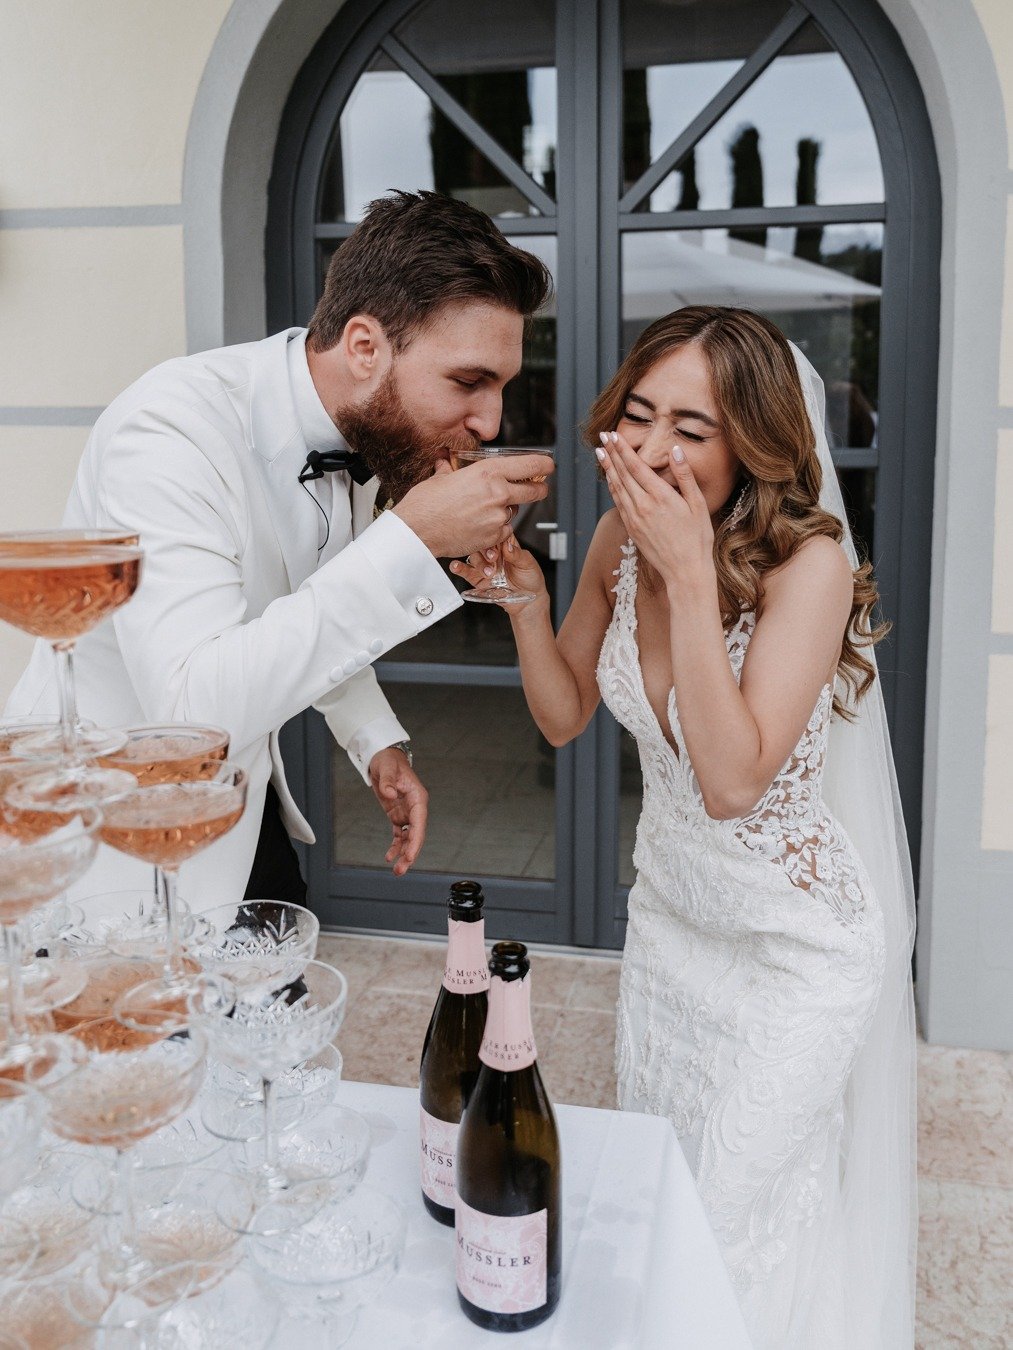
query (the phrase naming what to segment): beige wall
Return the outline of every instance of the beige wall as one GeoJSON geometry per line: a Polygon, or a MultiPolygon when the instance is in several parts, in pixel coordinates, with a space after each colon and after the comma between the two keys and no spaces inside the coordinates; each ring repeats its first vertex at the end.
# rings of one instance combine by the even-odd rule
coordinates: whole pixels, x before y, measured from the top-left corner
{"type": "MultiPolygon", "coordinates": [[[[0,225],[0,456],[0,530],[58,525],[92,414],[150,366],[186,350],[181,196],[186,138],[198,84],[230,0],[88,0],[39,0],[34,4],[0,0],[0,225]]],[[[24,662],[27,642],[0,624],[0,706],[24,662]]]]}

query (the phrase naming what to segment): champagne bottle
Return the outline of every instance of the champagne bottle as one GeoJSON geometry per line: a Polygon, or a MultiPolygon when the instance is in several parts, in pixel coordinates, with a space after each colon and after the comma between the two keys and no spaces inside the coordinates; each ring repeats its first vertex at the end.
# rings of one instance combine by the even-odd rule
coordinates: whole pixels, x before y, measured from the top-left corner
{"type": "Polygon", "coordinates": [[[483,1328],[500,1331],[520,1331],[544,1321],[556,1308],[560,1291],[561,1241],[561,1171],[559,1142],[553,1111],[538,1070],[530,1014],[529,960],[523,943],[502,941],[493,947],[489,965],[491,979],[486,1027],[479,1053],[482,1068],[463,1117],[457,1143],[456,1267],[459,1302],[467,1316],[483,1328]]]}
{"type": "Polygon", "coordinates": [[[476,881],[454,882],[448,903],[449,940],[443,980],[424,1041],[420,1072],[420,1126],[422,1194],[426,1209],[437,1220],[452,1228],[454,1221],[454,1159],[459,1122],[480,1070],[478,1054],[485,1025],[489,976],[484,943],[483,892],[476,881]]]}

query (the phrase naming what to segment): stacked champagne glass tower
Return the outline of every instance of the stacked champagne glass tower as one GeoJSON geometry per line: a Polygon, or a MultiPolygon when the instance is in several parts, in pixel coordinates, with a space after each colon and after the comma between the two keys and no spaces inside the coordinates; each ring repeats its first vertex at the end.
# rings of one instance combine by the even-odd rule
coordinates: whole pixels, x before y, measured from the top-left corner
{"type": "Polygon", "coordinates": [[[79,718],[72,667],[75,642],[130,601],[143,578],[143,549],[131,533],[91,530],[0,535],[0,619],[52,644],[60,715],[0,722],[0,917],[6,956],[0,986],[0,1347],[181,1347],[341,1345],[352,1333],[357,1308],[395,1274],[404,1244],[405,1217],[390,1199],[360,1183],[368,1161],[371,1134],[365,1119],[336,1102],[342,1059],[333,1043],[343,1018],[348,987],[341,972],[315,958],[320,925],[308,909],[269,899],[215,905],[215,897],[179,894],[179,868],[235,827],[246,806],[247,774],[230,760],[227,730],[185,723],[105,729],[79,718]],[[153,866],[150,885],[140,890],[87,895],[87,874],[100,843],[153,866]]]}

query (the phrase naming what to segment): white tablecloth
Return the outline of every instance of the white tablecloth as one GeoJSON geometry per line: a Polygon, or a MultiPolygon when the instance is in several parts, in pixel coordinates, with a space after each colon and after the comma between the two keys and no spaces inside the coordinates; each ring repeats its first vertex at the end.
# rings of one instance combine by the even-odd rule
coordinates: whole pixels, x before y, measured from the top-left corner
{"type": "MultiPolygon", "coordinates": [[[[453,1231],[433,1221],[422,1207],[418,1173],[418,1092],[412,1089],[344,1082],[338,1100],[367,1115],[374,1129],[374,1143],[366,1180],[400,1201],[409,1215],[407,1242],[401,1270],[377,1304],[363,1308],[347,1350],[468,1350],[512,1344],[557,1350],[750,1350],[750,1344],[728,1277],[670,1123],[654,1117],[569,1106],[556,1106],[563,1161],[563,1293],[555,1315],[539,1327],[510,1338],[481,1330],[469,1322],[459,1308],[455,1287],[453,1231]]],[[[295,1325],[280,1327],[277,1343],[288,1347],[295,1325]]],[[[298,1350],[328,1350],[306,1345],[304,1333],[298,1350]]]]}

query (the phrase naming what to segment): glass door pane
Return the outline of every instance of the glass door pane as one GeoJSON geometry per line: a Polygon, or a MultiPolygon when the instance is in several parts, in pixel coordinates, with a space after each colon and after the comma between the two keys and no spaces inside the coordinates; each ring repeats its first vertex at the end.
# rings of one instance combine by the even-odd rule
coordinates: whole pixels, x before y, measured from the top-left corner
{"type": "MultiPolygon", "coordinates": [[[[521,689],[439,684],[387,684],[385,691],[398,716],[411,734],[416,769],[431,795],[427,844],[413,874],[430,872],[469,876],[501,875],[529,879],[552,879],[555,875],[555,752],[534,726],[521,689]]],[[[332,838],[332,864],[382,870],[390,831],[372,796],[364,787],[344,752],[335,746],[332,754],[331,797],[335,805],[332,838]]]]}

